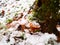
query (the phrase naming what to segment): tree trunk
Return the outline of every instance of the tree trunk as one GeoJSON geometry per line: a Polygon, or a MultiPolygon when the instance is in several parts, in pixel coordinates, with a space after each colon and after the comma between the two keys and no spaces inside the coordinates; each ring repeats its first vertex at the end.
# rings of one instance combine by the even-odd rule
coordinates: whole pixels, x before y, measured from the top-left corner
{"type": "Polygon", "coordinates": [[[41,23],[41,29],[43,30],[41,30],[44,34],[44,32],[53,33],[57,36],[59,36],[59,32],[56,27],[57,23],[57,22],[53,20],[49,20],[44,23],[41,23]]]}

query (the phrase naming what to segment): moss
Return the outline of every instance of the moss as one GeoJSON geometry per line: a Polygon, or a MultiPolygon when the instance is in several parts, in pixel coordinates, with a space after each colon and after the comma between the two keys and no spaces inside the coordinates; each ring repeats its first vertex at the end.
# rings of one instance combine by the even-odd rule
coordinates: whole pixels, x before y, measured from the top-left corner
{"type": "Polygon", "coordinates": [[[6,22],[8,23],[10,23],[14,20],[10,19],[7,19],[6,22]]]}

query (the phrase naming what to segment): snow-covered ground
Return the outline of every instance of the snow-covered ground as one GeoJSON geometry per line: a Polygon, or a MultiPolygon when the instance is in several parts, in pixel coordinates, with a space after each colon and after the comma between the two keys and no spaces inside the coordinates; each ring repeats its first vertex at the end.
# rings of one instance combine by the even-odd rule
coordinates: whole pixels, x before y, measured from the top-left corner
{"type": "Polygon", "coordinates": [[[2,35],[1,33],[0,38],[0,45],[57,45],[59,44],[54,41],[58,39],[57,38],[54,34],[50,34],[46,33],[44,34],[40,32],[38,34],[38,32],[33,35],[30,34],[25,32],[18,31],[15,31],[11,32],[6,32],[2,35]]]}
{"type": "Polygon", "coordinates": [[[30,19],[28,19],[30,17],[26,16],[29,17],[27,18],[25,18],[26,15],[33,15],[32,14],[28,14],[28,12],[30,8],[33,4],[35,0],[0,0],[0,45],[60,45],[60,44],[56,42],[57,38],[54,34],[52,34],[44,33],[44,34],[40,32],[33,33],[33,35],[30,34],[29,31],[30,30],[32,29],[24,29],[25,31],[26,32],[18,31],[18,29],[17,29],[19,25],[24,25],[29,28],[31,23],[34,24],[32,26],[36,28],[40,27],[40,26],[36,21],[32,21],[32,22],[28,20],[30,19]],[[20,19],[16,20],[14,20],[14,17],[16,17],[20,18],[20,19]],[[24,16],[21,18],[19,17],[21,17],[22,14],[24,16]],[[8,23],[11,22],[10,24],[8,23]],[[10,25],[7,25],[8,24],[10,25]]]}

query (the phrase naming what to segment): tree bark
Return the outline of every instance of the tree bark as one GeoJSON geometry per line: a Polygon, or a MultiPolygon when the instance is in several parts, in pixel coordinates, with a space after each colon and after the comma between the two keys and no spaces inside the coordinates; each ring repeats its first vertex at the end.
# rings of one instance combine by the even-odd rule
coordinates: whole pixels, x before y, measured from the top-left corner
{"type": "Polygon", "coordinates": [[[53,33],[57,36],[60,36],[59,33],[59,32],[56,27],[57,23],[57,22],[53,20],[49,20],[43,23],[41,23],[41,29],[43,30],[41,30],[44,34],[44,32],[53,33]]]}

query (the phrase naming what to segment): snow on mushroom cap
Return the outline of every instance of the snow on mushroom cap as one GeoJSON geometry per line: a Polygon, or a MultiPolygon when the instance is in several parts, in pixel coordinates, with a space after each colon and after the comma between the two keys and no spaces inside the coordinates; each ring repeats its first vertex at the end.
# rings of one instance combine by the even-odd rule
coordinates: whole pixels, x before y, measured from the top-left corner
{"type": "Polygon", "coordinates": [[[18,21],[20,25],[24,25],[29,22],[25,19],[23,17],[22,19],[18,21]]]}

